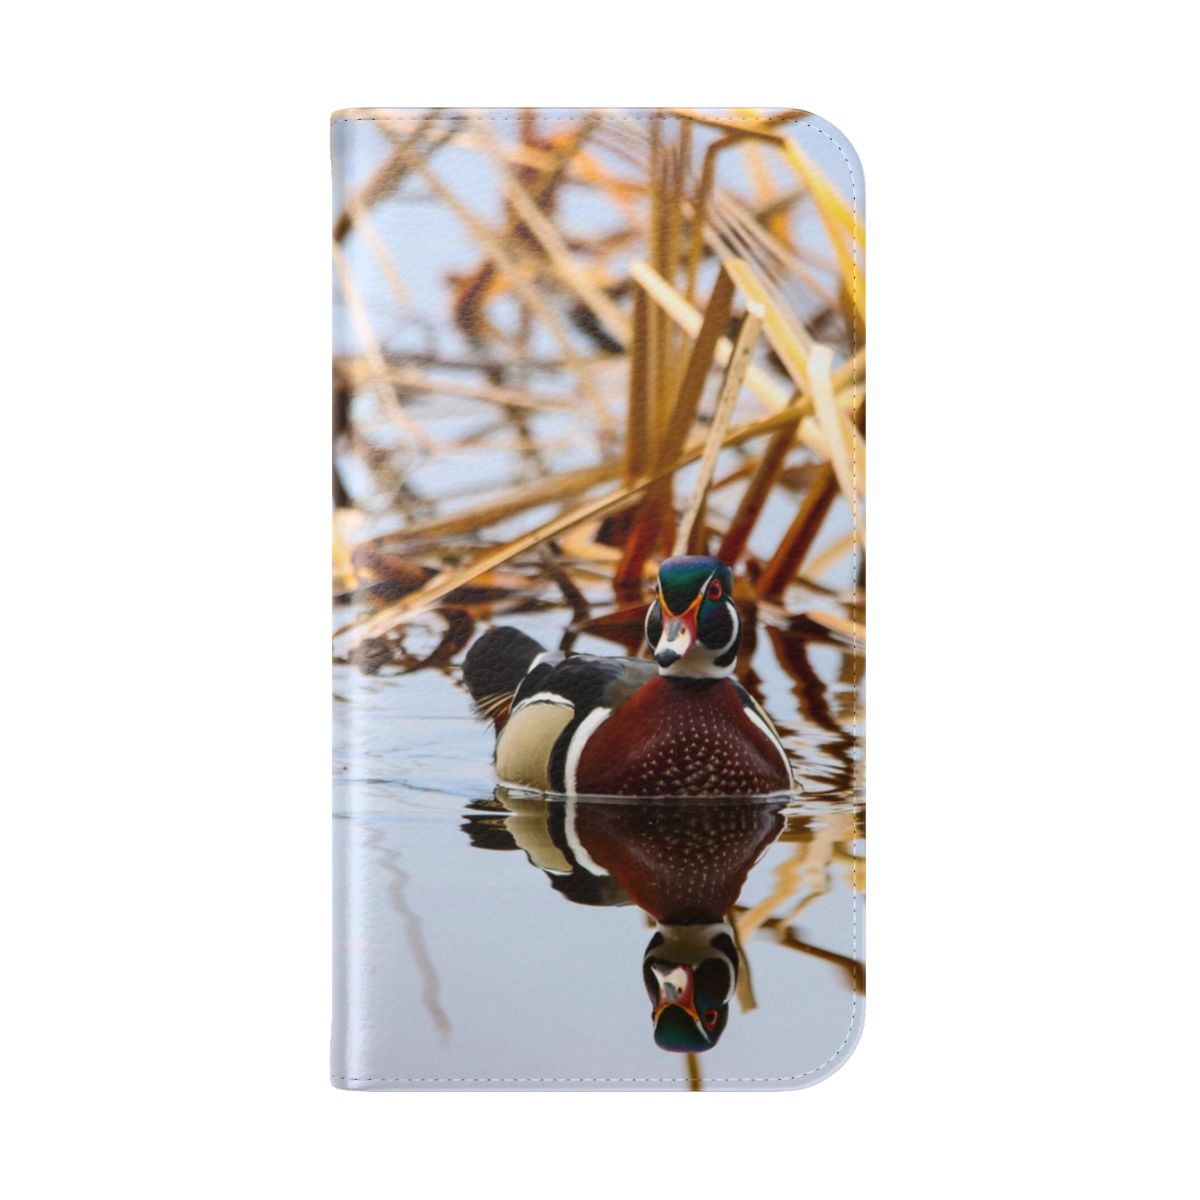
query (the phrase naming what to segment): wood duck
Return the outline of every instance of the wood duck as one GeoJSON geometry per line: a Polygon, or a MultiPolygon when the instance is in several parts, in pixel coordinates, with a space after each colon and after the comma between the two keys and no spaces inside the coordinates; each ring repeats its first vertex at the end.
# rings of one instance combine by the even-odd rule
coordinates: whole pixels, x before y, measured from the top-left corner
{"type": "Polygon", "coordinates": [[[645,632],[655,660],[548,652],[533,639],[509,626],[490,630],[470,648],[462,672],[480,713],[493,719],[497,735],[495,762],[498,775],[508,784],[570,795],[730,797],[759,796],[792,791],[793,779],[787,754],[768,715],[733,677],[742,627],[732,595],[733,573],[720,560],[705,556],[680,556],[663,561],[658,573],[656,595],[645,616],[645,632]]]}
{"type": "Polygon", "coordinates": [[[514,796],[498,789],[499,814],[490,801],[486,813],[470,816],[465,827],[474,845],[488,849],[519,849],[549,878],[553,887],[572,902],[589,905],[635,904],[654,919],[656,926],[642,958],[642,978],[651,1006],[655,1042],[664,1051],[703,1052],[715,1046],[726,1026],[742,963],[728,918],[751,868],[783,830],[782,802],[681,801],[676,803],[580,800],[546,801],[514,796]]]}

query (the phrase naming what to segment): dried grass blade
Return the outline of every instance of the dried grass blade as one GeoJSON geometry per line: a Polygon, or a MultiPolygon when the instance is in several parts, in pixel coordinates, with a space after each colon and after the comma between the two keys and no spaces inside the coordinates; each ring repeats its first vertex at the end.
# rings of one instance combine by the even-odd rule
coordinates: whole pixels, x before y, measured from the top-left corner
{"type": "Polygon", "coordinates": [[[687,298],[690,302],[695,296],[696,282],[705,230],[708,223],[708,209],[714,184],[716,156],[721,150],[739,140],[737,136],[726,136],[711,144],[705,154],[695,199],[692,204],[692,215],[687,266],[687,298]]]}
{"type": "Polygon", "coordinates": [[[831,466],[824,464],[819,470],[802,505],[787,532],[755,583],[755,592],[761,599],[777,599],[795,577],[820,528],[837,492],[837,482],[831,466]]]}
{"type": "Polygon", "coordinates": [[[734,407],[764,323],[764,312],[757,303],[751,302],[742,320],[716,402],[713,419],[705,443],[698,474],[690,500],[677,529],[674,554],[687,553],[691,533],[704,501],[714,473],[718,456],[727,435],[734,407]]]}
{"type": "Polygon", "coordinates": [[[865,248],[865,237],[863,227],[848,203],[837,192],[828,181],[821,170],[808,160],[794,140],[784,137],[781,142],[785,158],[809,192],[823,219],[846,234],[861,248],[865,248]]]}
{"type": "Polygon", "coordinates": [[[577,376],[581,391],[602,427],[607,427],[610,419],[607,410],[591,385],[587,364],[580,355],[563,320],[526,276],[500,236],[441,181],[426,164],[419,162],[413,165],[435,197],[455,214],[488,256],[504,273],[530,311],[538,317],[556,340],[567,363],[577,376]]]}
{"type": "Polygon", "coordinates": [[[489,132],[486,136],[485,143],[492,161],[501,174],[505,196],[541,247],[559,279],[579,298],[622,346],[627,346],[631,336],[630,320],[603,291],[588,278],[587,274],[576,262],[564,238],[523,186],[514,176],[498,151],[495,140],[489,132]]]}
{"type": "Polygon", "coordinates": [[[850,420],[837,404],[831,375],[833,352],[830,347],[818,343],[813,346],[809,359],[809,369],[815,417],[820,426],[828,445],[829,455],[839,486],[857,517],[857,494],[859,482],[855,454],[855,444],[850,420]]]}
{"type": "Polygon", "coordinates": [[[335,240],[332,244],[333,262],[345,300],[365,357],[371,368],[369,383],[383,413],[424,449],[431,452],[434,448],[434,441],[404,411],[395,388],[388,378],[388,366],[361,295],[354,280],[344,253],[340,245],[335,240]]]}
{"type": "Polygon", "coordinates": [[[709,372],[723,337],[723,331],[728,324],[734,293],[734,283],[728,272],[723,268],[719,273],[693,341],[692,349],[657,460],[657,465],[662,468],[679,453],[695,420],[709,372]]]}
{"type": "Polygon", "coordinates": [[[766,502],[781,473],[788,454],[794,444],[797,426],[801,418],[797,416],[772,436],[753,476],[743,493],[737,509],[716,556],[731,566],[739,561],[766,502]]]}
{"type": "Polygon", "coordinates": [[[627,417],[625,444],[626,481],[631,482],[643,474],[648,464],[649,434],[648,324],[648,304],[645,292],[640,288],[634,287],[634,310],[632,340],[629,347],[630,365],[628,380],[627,417]]]}
{"type": "Polygon", "coordinates": [[[764,122],[734,117],[722,117],[686,108],[669,108],[662,111],[700,125],[735,134],[740,138],[749,136],[763,138],[773,141],[780,141],[780,135],[771,129],[763,127],[764,122]]]}
{"type": "MultiPolygon", "coordinates": [[[[702,316],[690,302],[646,263],[636,262],[629,267],[631,274],[660,308],[693,340],[697,337],[703,321],[702,316]]],[[[752,363],[745,376],[745,386],[769,408],[777,413],[788,405],[789,396],[767,373],[752,363]]],[[[714,357],[722,367],[728,364],[732,348],[729,338],[723,337],[717,343],[714,357]]]]}
{"type": "MultiPolygon", "coordinates": [[[[692,427],[712,364],[717,343],[728,323],[734,292],[733,283],[723,269],[718,275],[692,348],[666,432],[661,442],[654,464],[656,470],[662,470],[679,455],[692,427]]],[[[653,488],[642,503],[628,538],[614,581],[618,594],[625,594],[640,586],[644,564],[661,532],[669,530],[668,520],[673,520],[671,481],[667,478],[653,488]]],[[[636,295],[645,298],[639,287],[636,295]]]]}
{"type": "Polygon", "coordinates": [[[784,156],[810,192],[833,249],[842,278],[843,285],[849,295],[855,318],[861,322],[865,317],[863,272],[858,263],[858,254],[851,251],[851,245],[861,250],[863,245],[862,228],[855,215],[814,166],[808,162],[791,139],[783,139],[784,156]]]}
{"type": "Polygon", "coordinates": [[[409,301],[409,292],[397,265],[376,225],[374,219],[366,208],[354,207],[353,212],[354,224],[371,254],[392,295],[397,307],[402,308],[406,307],[409,301]]]}
{"type": "Polygon", "coordinates": [[[415,168],[437,200],[455,214],[484,252],[504,273],[521,298],[546,326],[555,338],[568,361],[577,360],[578,354],[562,319],[546,302],[536,287],[530,282],[522,268],[506,246],[503,238],[475,213],[424,163],[416,163],[415,168]]]}
{"type": "Polygon", "coordinates": [[[623,464],[617,460],[608,463],[550,477],[537,483],[527,484],[514,491],[506,492],[495,500],[454,514],[428,521],[410,524],[400,531],[383,535],[371,540],[377,544],[387,544],[458,535],[487,527],[541,505],[575,496],[601,483],[610,482],[621,475],[623,464]]]}
{"type": "Polygon", "coordinates": [[[478,576],[501,565],[582,522],[608,513],[622,506],[649,486],[649,479],[597,497],[559,515],[501,546],[490,549],[464,566],[440,573],[422,588],[401,600],[380,610],[365,620],[355,621],[338,632],[345,632],[352,628],[361,628],[363,636],[380,636],[406,619],[427,608],[478,576]]]}
{"type": "Polygon", "coordinates": [[[788,316],[781,309],[747,263],[742,259],[730,258],[726,263],[726,268],[743,294],[752,299],[763,308],[767,335],[798,390],[806,393],[809,389],[807,360],[813,344],[805,331],[798,332],[793,328],[788,316]]]}
{"type": "MultiPolygon", "coordinates": [[[[774,263],[777,273],[802,282],[810,292],[831,308],[837,306],[837,296],[809,270],[801,257],[768,228],[763,227],[755,215],[734,197],[722,195],[713,199],[710,244],[719,236],[727,242],[737,242],[754,247],[759,256],[774,263]]],[[[788,215],[785,207],[780,215],[788,215]]]]}
{"type": "Polygon", "coordinates": [[[393,368],[388,373],[388,378],[399,387],[425,393],[477,399],[508,407],[516,407],[535,411],[574,412],[578,410],[579,401],[566,396],[551,396],[498,385],[474,384],[463,381],[438,379],[415,369],[393,368]]]}
{"type": "Polygon", "coordinates": [[[855,531],[851,531],[836,541],[811,559],[807,565],[805,575],[812,580],[817,580],[845,556],[854,549],[857,539],[855,531]]]}
{"type": "Polygon", "coordinates": [[[412,131],[398,141],[393,150],[349,201],[334,223],[333,236],[335,242],[341,242],[356,223],[359,215],[367,211],[380,200],[394,192],[408,172],[412,155],[417,144],[424,140],[429,126],[435,119],[437,111],[426,114],[412,131]]]}

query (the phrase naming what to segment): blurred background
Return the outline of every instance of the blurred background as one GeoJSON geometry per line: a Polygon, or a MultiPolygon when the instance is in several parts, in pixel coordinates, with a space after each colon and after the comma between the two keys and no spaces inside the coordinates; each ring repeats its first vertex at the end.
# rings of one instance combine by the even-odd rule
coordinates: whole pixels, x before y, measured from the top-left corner
{"type": "Polygon", "coordinates": [[[360,604],[353,647],[381,663],[397,628],[435,607],[475,617],[480,604],[503,608],[553,593],[574,611],[577,632],[605,606],[608,630],[619,629],[662,556],[681,551],[718,553],[745,582],[738,599],[795,627],[815,628],[860,650],[863,639],[865,423],[861,196],[854,194],[850,152],[837,133],[803,112],[657,110],[651,113],[354,110],[333,123],[336,214],[333,231],[335,294],[334,421],[335,593],[360,604]]]}

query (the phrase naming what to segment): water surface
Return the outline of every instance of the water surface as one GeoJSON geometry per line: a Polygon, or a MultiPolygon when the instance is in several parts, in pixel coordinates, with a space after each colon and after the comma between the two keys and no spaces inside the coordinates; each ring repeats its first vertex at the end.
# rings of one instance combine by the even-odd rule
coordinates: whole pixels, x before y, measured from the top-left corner
{"type": "MultiPolygon", "coordinates": [[[[350,663],[335,667],[337,738],[334,802],[335,946],[333,1077],[338,1086],[363,1089],[438,1087],[625,1087],[678,1089],[800,1086],[817,1080],[845,1059],[861,1027],[865,973],[862,965],[864,865],[856,727],[861,664],[851,650],[806,628],[761,625],[738,673],[775,719],[797,770],[797,795],[785,802],[562,801],[499,789],[491,772],[492,729],[474,718],[453,662],[417,666],[439,643],[445,624],[433,614],[405,630],[409,669],[366,674],[350,663]],[[712,1029],[671,1029],[672,1012],[657,1038],[646,981],[681,990],[712,1029]],[[711,998],[724,991],[722,969],[732,958],[741,968],[728,1008],[711,998]],[[691,975],[672,964],[690,957],[691,975]]],[[[571,615],[554,609],[505,617],[548,645],[560,645],[571,615]]],[[[574,649],[612,654],[621,648],[584,635],[574,649]]]]}

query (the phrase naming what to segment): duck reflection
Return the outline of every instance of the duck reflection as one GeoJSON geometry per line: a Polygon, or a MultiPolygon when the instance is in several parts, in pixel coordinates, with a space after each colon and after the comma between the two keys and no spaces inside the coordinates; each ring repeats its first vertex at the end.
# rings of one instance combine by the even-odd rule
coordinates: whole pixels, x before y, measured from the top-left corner
{"type": "Polygon", "coordinates": [[[570,902],[588,905],[636,905],[652,919],[655,928],[643,955],[642,977],[650,1003],[655,1042],[661,1049],[683,1053],[700,1053],[715,1046],[726,1026],[742,963],[730,917],[750,870],[785,827],[782,802],[547,800],[517,796],[500,787],[493,800],[478,802],[481,812],[468,816],[464,828],[475,847],[521,851],[570,902]]]}

